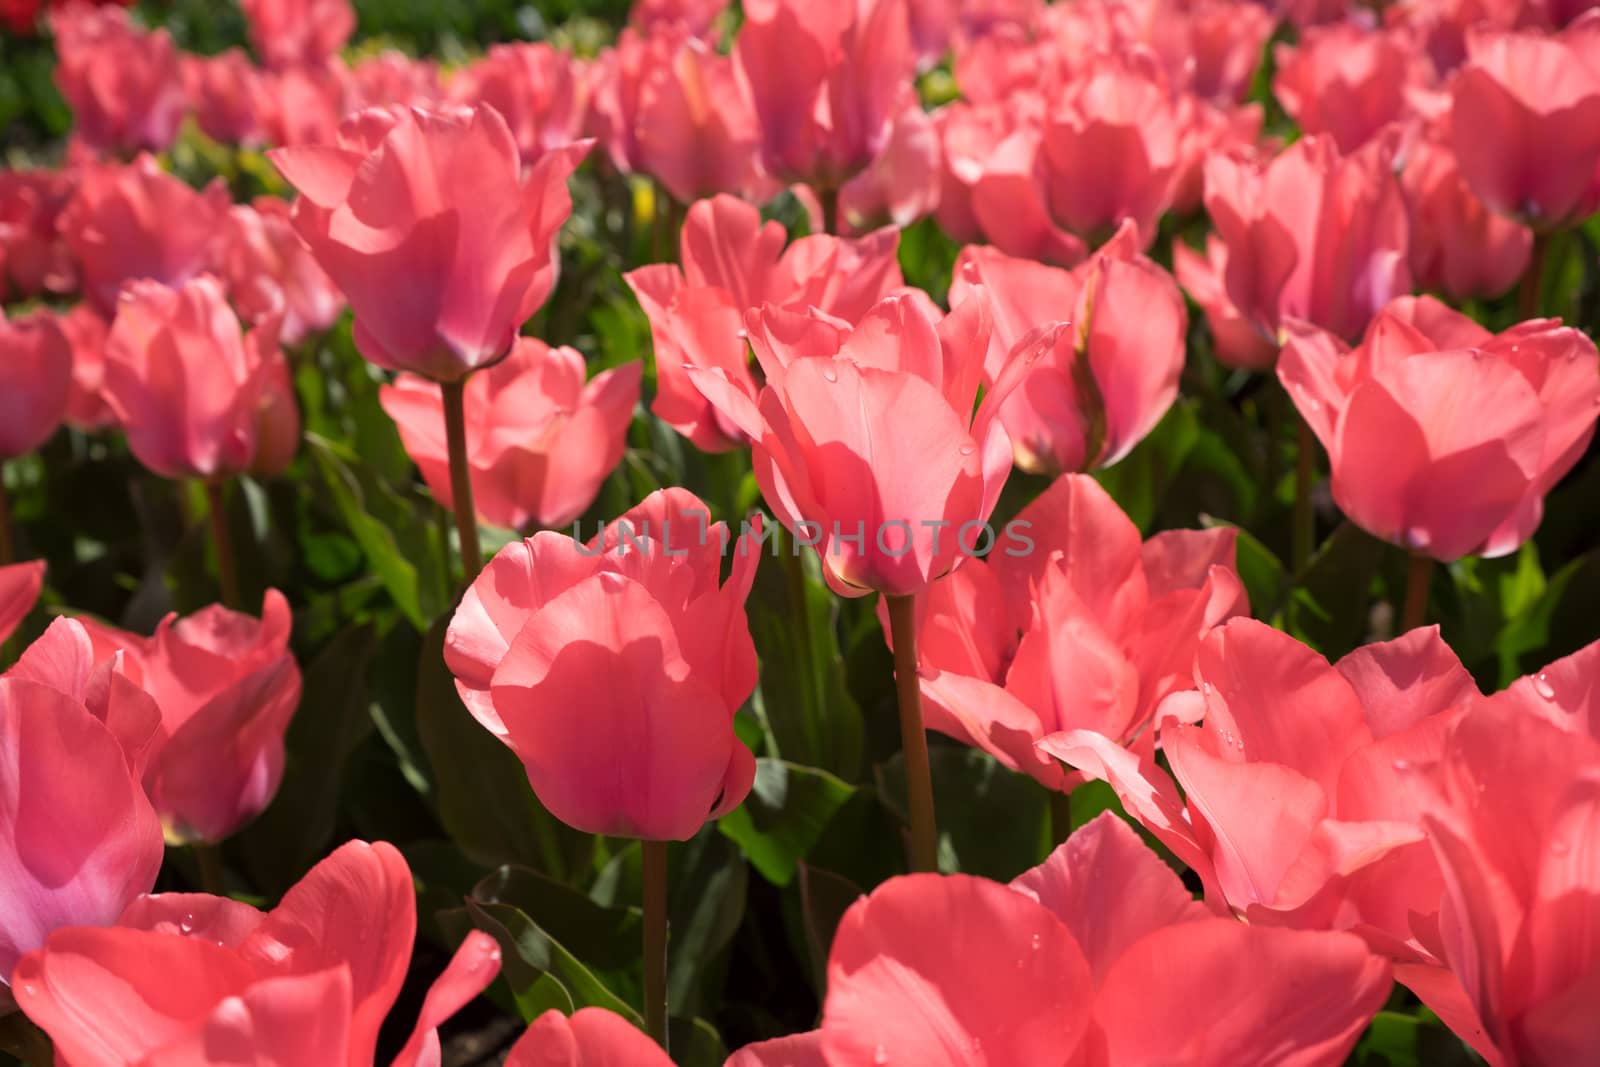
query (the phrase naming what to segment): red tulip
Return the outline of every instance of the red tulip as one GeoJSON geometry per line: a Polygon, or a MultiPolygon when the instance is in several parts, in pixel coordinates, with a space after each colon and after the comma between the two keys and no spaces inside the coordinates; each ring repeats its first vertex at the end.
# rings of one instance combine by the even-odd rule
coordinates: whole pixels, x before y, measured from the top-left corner
{"type": "Polygon", "coordinates": [[[819,234],[799,239],[786,249],[784,228],[778,222],[762,222],[757,207],[725,195],[694,204],[687,213],[681,240],[682,269],[672,264],[650,265],[624,276],[649,317],[655,348],[657,391],[651,410],[705,451],[718,452],[741,446],[749,439],[689,381],[688,368],[719,371],[747,396],[757,395],[744,334],[744,313],[767,305],[798,310],[811,307],[848,322],[858,320],[875,302],[903,284],[896,254],[898,232],[886,229],[852,241],[819,234]]]}
{"type": "Polygon", "coordinates": [[[75,176],[70,170],[0,170],[0,293],[4,292],[6,275],[16,296],[29,297],[45,293],[70,293],[77,286],[77,266],[59,228],[59,217],[75,190],[75,176]]]}
{"type": "Polygon", "coordinates": [[[73,351],[55,317],[42,309],[9,321],[0,310],[0,462],[33,451],[51,437],[65,417],[72,383],[73,351]]]}
{"type": "Polygon", "coordinates": [[[1391,164],[1391,148],[1383,138],[1351,156],[1341,157],[1329,139],[1307,136],[1266,164],[1244,157],[1214,157],[1205,168],[1205,203],[1226,248],[1225,288],[1232,302],[1272,343],[1278,343],[1280,324],[1289,316],[1305,319],[1344,338],[1358,337],[1381,307],[1412,289],[1407,260],[1409,233],[1406,205],[1391,164]]]}
{"type": "Polygon", "coordinates": [[[1133,815],[1200,875],[1214,908],[1238,913],[1254,924],[1347,929],[1364,936],[1377,950],[1402,959],[1425,960],[1430,954],[1413,929],[1412,914],[1430,914],[1442,888],[1405,782],[1404,771],[1410,764],[1438,757],[1446,730],[1477,693],[1471,678],[1434,629],[1414,631],[1396,640],[1359,649],[1332,666],[1294,639],[1253,620],[1236,619],[1212,632],[1202,644],[1193,675],[1200,691],[1175,694],[1159,710],[1161,745],[1183,794],[1147,751],[1136,756],[1093,731],[1076,730],[1045,739],[1039,749],[1112,784],[1133,815]]]}
{"type": "MultiPolygon", "coordinates": [[[[75,697],[24,676],[20,667],[0,678],[0,797],[0,909],[0,976],[10,978],[19,958],[42,945],[51,931],[64,926],[110,924],[130,901],[153,888],[164,854],[159,823],[116,736],[75,697]]],[[[14,992],[23,996],[28,986],[17,982],[14,992]]]]}
{"type": "Polygon", "coordinates": [[[214,605],[179,621],[169,615],[148,638],[85,620],[97,663],[121,654],[128,674],[154,699],[160,713],[160,728],[143,782],[171,840],[219,842],[265,809],[276,792],[284,767],[283,737],[300,698],[300,673],[288,648],[290,621],[288,602],[275,590],[267,591],[260,619],[214,605]]]}
{"type": "Polygon", "coordinates": [[[1410,270],[1421,288],[1441,291],[1455,300],[1497,296],[1507,291],[1525,273],[1531,258],[1532,235],[1526,226],[1491,212],[1463,178],[1453,152],[1436,140],[1419,139],[1407,151],[1401,182],[1411,209],[1410,270]]]}
{"type": "Polygon", "coordinates": [[[1175,875],[1121,820],[1106,812],[1078,831],[1043,863],[1006,886],[971,876],[918,874],[891,879],[847,910],[833,938],[821,1030],[747,1048],[729,1061],[729,1067],[863,1067],[896,1063],[931,1067],[1015,1064],[1050,1067],[1095,1063],[1230,1067],[1251,1062],[1316,1067],[1340,1064],[1391,989],[1391,968],[1348,934],[1264,929],[1206,916],[1175,875]]]}
{"type": "Polygon", "coordinates": [[[181,285],[210,267],[214,244],[231,201],[225,185],[218,180],[199,193],[163,170],[151,156],[142,156],[131,165],[95,165],[84,169],[77,191],[60,218],[60,229],[80,264],[85,295],[108,319],[116,313],[121,289],[129,282],[146,278],[172,287],[181,285]]]}
{"type": "Polygon", "coordinates": [[[67,313],[57,316],[57,322],[72,351],[72,376],[66,412],[66,421],[81,430],[92,431],[114,424],[115,417],[102,395],[104,379],[104,352],[110,326],[89,303],[77,303],[67,313]]]}
{"type": "Polygon", "coordinates": [[[553,1008],[538,1016],[512,1048],[504,1067],[672,1067],[672,1062],[662,1048],[631,1023],[611,1011],[590,1006],[576,1012],[569,1018],[553,1008]]]}
{"type": "Polygon", "coordinates": [[[274,197],[257,197],[251,205],[237,205],[230,210],[218,254],[219,272],[227,284],[229,297],[245,320],[256,325],[274,317],[281,321],[280,338],[285,344],[296,345],[311,333],[324,331],[338,319],[345,307],[343,295],[323,271],[291,225],[289,204],[274,197]]]}
{"type": "MultiPolygon", "coordinates": [[[[506,359],[469,380],[465,388],[467,457],[472,473],[473,498],[480,516],[489,523],[515,529],[566,526],[590,507],[604,480],[623,458],[626,436],[639,395],[643,364],[634,362],[603,372],[586,384],[583,356],[569,347],[552,349],[534,338],[520,338],[506,359]]],[[[381,404],[398,425],[403,442],[437,500],[448,507],[453,505],[440,386],[416,376],[403,374],[380,390],[381,404]]]]}
{"type": "Polygon", "coordinates": [[[447,632],[445,656],[469,711],[522,759],[535,792],[551,813],[580,831],[655,840],[687,840],[705,823],[741,804],[753,782],[754,758],[734,732],[732,718],[756,682],[756,660],[743,611],[761,549],[757,530],[732,543],[726,525],[709,523],[706,506],[683,489],[657,491],[586,545],[548,531],[503,548],[465,594],[447,632]],[[730,580],[719,585],[723,554],[734,555],[730,580]]]}
{"type": "Polygon", "coordinates": [[[194,477],[212,479],[275,465],[264,441],[276,428],[273,418],[296,417],[274,320],[241,337],[238,321],[227,304],[221,283],[208,274],[173,290],[154,282],[135,282],[126,290],[106,344],[103,396],[127,434],[130,448],[145,467],[168,478],[194,477]]]}
{"type": "Polygon", "coordinates": [[[198,124],[207,137],[225,145],[258,145],[264,140],[264,132],[260,115],[261,75],[242,48],[231,48],[212,56],[185,54],[182,59],[185,89],[198,124]]]}
{"type": "Polygon", "coordinates": [[[969,560],[948,579],[934,585],[919,607],[919,652],[928,726],[991,753],[1005,766],[1028,774],[1054,790],[1072,785],[1057,762],[1034,749],[1041,739],[1063,729],[1088,729],[1144,752],[1152,752],[1154,715],[1162,698],[1187,684],[1201,639],[1215,625],[1247,610],[1246,596],[1234,564],[1234,530],[1165,531],[1141,545],[1138,530],[1091,477],[1067,474],[1019,514],[1012,529],[1027,536],[1004,544],[983,560],[969,560]]]}
{"type": "Polygon", "coordinates": [[[1545,231],[1578,223],[1600,207],[1600,34],[1600,14],[1591,14],[1556,36],[1519,32],[1467,32],[1468,61],[1451,82],[1452,145],[1467,183],[1492,210],[1545,231]]]}
{"type": "Polygon", "coordinates": [[[818,4],[803,0],[747,0],[733,54],[740,76],[749,87],[759,125],[761,162],[769,173],[785,182],[804,182],[822,190],[835,189],[866,167],[888,143],[893,120],[913,97],[912,78],[916,64],[905,0],[865,0],[857,4],[818,4]]]}
{"type": "MultiPolygon", "coordinates": [[[[1446,887],[1434,928],[1439,953],[1448,969],[1418,965],[1402,967],[1398,976],[1495,1067],[1590,1062],[1600,1051],[1600,1022],[1589,1008],[1600,985],[1600,878],[1592,859],[1596,821],[1600,814],[1600,746],[1590,726],[1564,729],[1551,721],[1550,712],[1528,710],[1529,698],[1550,705],[1572,699],[1572,691],[1559,695],[1548,681],[1529,679],[1524,694],[1506,693],[1485,701],[1461,719],[1444,742],[1436,763],[1413,770],[1423,820],[1446,887]]],[[[1580,698],[1591,702],[1594,657],[1590,648],[1580,698]]]]}
{"type": "Polygon", "coordinates": [[[454,382],[505,357],[520,326],[548,296],[555,283],[554,239],[571,208],[565,180],[587,149],[583,144],[546,155],[523,180],[517,147],[504,120],[490,107],[467,110],[362,111],[341,126],[339,146],[277,149],[269,156],[301,193],[294,212],[294,225],[320,264],[346,294],[355,313],[355,338],[364,356],[383,367],[413,371],[442,382],[454,382]]]}
{"type": "Polygon", "coordinates": [[[0,645],[5,642],[32,609],[42,590],[45,572],[45,561],[39,560],[0,566],[0,645]]]}
{"type": "Polygon", "coordinates": [[[590,91],[572,54],[547,43],[517,42],[490,46],[485,56],[456,75],[450,85],[450,98],[464,105],[484,104],[493,108],[505,118],[513,134],[524,165],[531,166],[547,153],[566,146],[581,136],[590,91]]]}
{"type": "Polygon", "coordinates": [[[317,66],[339,52],[356,28],[356,15],[348,0],[239,0],[249,25],[250,40],[258,56],[270,67],[317,66]]]}
{"type": "Polygon", "coordinates": [[[1375,320],[1361,344],[1351,351],[1325,332],[1295,327],[1280,363],[1280,380],[1331,458],[1334,500],[1353,521],[1374,535],[1439,560],[1450,561],[1469,555],[1499,556],[1512,551],[1532,535],[1542,516],[1543,498],[1582,455],[1594,433],[1600,402],[1600,355],[1589,338],[1555,320],[1526,321],[1497,336],[1429,297],[1397,299],[1375,320]]]}
{"type": "Polygon", "coordinates": [[[187,107],[178,50],[166,30],[146,31],[136,27],[126,12],[114,7],[92,7],[79,4],[60,9],[50,14],[57,56],[54,81],[76,116],[75,138],[99,152],[163,151],[171,145],[187,107]]]}
{"type": "Polygon", "coordinates": [[[1000,419],[1012,441],[1016,466],[1028,472],[1052,474],[1109,466],[1124,457],[1160,420],[1176,398],[1184,358],[1187,312],[1180,293],[1169,274],[1139,253],[1139,241],[1130,222],[1088,262],[1070,271],[1010,257],[991,248],[967,247],[957,259],[950,299],[960,301],[975,282],[989,291],[995,320],[984,368],[985,385],[993,386],[1004,371],[1007,357],[1036,325],[1060,318],[1082,324],[1046,354],[1023,385],[1001,406],[1000,419]]]}
{"type": "Polygon", "coordinates": [[[1003,375],[973,412],[992,325],[984,288],[975,284],[955,311],[944,317],[919,290],[885,297],[853,326],[820,312],[764,308],[747,316],[747,325],[766,383],[755,398],[721,370],[690,367],[690,377],[720,414],[752,440],[755,474],[767,503],[799,541],[816,547],[827,583],[843,596],[920,593],[983,545],[986,525],[1011,466],[1012,446],[998,417],[1001,403],[1067,329],[1062,325],[1032,333],[1003,375]]]}
{"type": "Polygon", "coordinates": [[[1354,152],[1388,124],[1409,116],[1413,110],[1407,94],[1427,84],[1430,72],[1412,43],[1398,33],[1376,31],[1349,22],[1307,29],[1297,46],[1276,45],[1273,93],[1306,134],[1326,134],[1344,154],[1354,152]]]}
{"type": "MultiPolygon", "coordinates": [[[[234,900],[200,894],[160,894],[133,901],[115,927],[60,929],[17,966],[12,988],[21,1009],[53,1039],[58,1058],[77,1067],[217,1067],[239,1063],[371,1067],[380,1029],[406,978],[416,926],[415,892],[408,864],[391,845],[348,842],[316,866],[267,914],[234,900]]],[[[429,1067],[440,1062],[437,1027],[491,982],[499,971],[500,951],[490,936],[474,930],[429,991],[415,1030],[392,1067],[429,1067]]]]}

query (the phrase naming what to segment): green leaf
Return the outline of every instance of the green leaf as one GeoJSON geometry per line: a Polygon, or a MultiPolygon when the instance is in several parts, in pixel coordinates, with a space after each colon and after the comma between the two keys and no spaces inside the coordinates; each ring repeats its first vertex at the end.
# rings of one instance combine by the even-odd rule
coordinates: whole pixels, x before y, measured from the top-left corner
{"type": "Polygon", "coordinates": [[[1096,478],[1143,533],[1150,531],[1167,488],[1182,468],[1200,438],[1200,429],[1193,401],[1179,401],[1148,436],[1126,457],[1114,466],[1095,472],[1096,478]]]}
{"type": "Polygon", "coordinates": [[[1417,1049],[1419,1021],[1416,1017],[1389,1011],[1380,1011],[1374,1017],[1366,1033],[1355,1050],[1356,1059],[1363,1065],[1385,1065],[1389,1067],[1421,1067],[1417,1049]]]}
{"type": "MultiPolygon", "coordinates": [[[[1291,592],[1290,632],[1333,660],[1355,648],[1366,634],[1372,583],[1387,553],[1398,551],[1346,521],[1320,546],[1291,592]]],[[[1266,605],[1252,605],[1258,616],[1266,612],[1266,605]]]]}
{"type": "MultiPolygon", "coordinates": [[[[1236,564],[1238,573],[1247,591],[1250,604],[1256,613],[1265,617],[1275,614],[1281,606],[1291,578],[1279,558],[1247,530],[1237,526],[1232,526],[1237,531],[1236,548],[1236,564]]],[[[1233,524],[1202,518],[1202,525],[1209,528],[1233,524]]]]}
{"type": "Polygon", "coordinates": [[[844,914],[864,893],[858,885],[842,875],[801,862],[798,866],[798,881],[803,928],[814,985],[819,991],[825,988],[827,963],[834,934],[844,914]]]}
{"type": "Polygon", "coordinates": [[[781,760],[759,759],[754,785],[744,804],[719,820],[719,830],[740,846],[749,862],[769,881],[782,888],[795,877],[797,865],[820,838],[830,820],[855,792],[854,788],[825,771],[781,760]]]}
{"type": "MultiPolygon", "coordinates": [[[[946,873],[960,872],[1007,881],[1037,864],[1039,843],[1049,831],[1048,795],[1031,779],[1005,768],[985,752],[953,744],[930,745],[929,757],[933,780],[936,818],[940,840],[940,870],[946,873]]],[[[899,754],[879,768],[882,801],[904,821],[906,789],[903,757],[899,754]]]]}

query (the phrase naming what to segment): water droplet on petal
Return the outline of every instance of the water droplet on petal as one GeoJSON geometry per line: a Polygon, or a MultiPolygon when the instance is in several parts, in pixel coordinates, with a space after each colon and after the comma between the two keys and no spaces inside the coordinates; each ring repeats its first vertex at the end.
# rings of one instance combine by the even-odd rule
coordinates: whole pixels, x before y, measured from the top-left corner
{"type": "Polygon", "coordinates": [[[1042,938],[1039,933],[1034,933],[1031,938],[1031,948],[1036,951],[1041,948],[1042,938]]]}
{"type": "Polygon", "coordinates": [[[1209,696],[1213,691],[1213,687],[1211,683],[1207,681],[1208,682],[1202,682],[1201,689],[1202,693],[1209,696]]]}
{"type": "Polygon", "coordinates": [[[180,933],[187,935],[193,932],[195,925],[194,915],[190,914],[184,914],[180,920],[179,925],[179,929],[180,933]]]}
{"type": "Polygon", "coordinates": [[[1569,852],[1570,846],[1566,840],[1558,838],[1552,840],[1549,847],[1552,854],[1559,856],[1564,856],[1569,852]]]}
{"type": "Polygon", "coordinates": [[[832,366],[831,363],[820,368],[820,373],[824,380],[830,383],[836,383],[838,379],[838,374],[836,368],[832,366]]]}
{"type": "Polygon", "coordinates": [[[1410,761],[1405,759],[1397,759],[1392,762],[1392,769],[1396,771],[1403,772],[1408,771],[1412,765],[1410,761]]]}
{"type": "Polygon", "coordinates": [[[889,1063],[889,1055],[884,1045],[880,1044],[875,1047],[873,1055],[873,1063],[877,1065],[885,1065],[889,1063]]]}
{"type": "Polygon", "coordinates": [[[961,445],[958,452],[963,456],[970,456],[976,452],[976,445],[970,441],[961,445]]]}
{"type": "Polygon", "coordinates": [[[1545,672],[1541,672],[1533,678],[1532,686],[1534,690],[1543,700],[1555,700],[1556,693],[1545,672]]]}
{"type": "Polygon", "coordinates": [[[1412,526],[1405,531],[1404,538],[1406,546],[1414,550],[1424,550],[1431,544],[1431,536],[1427,529],[1420,526],[1412,526]]]}
{"type": "Polygon", "coordinates": [[[20,987],[20,991],[27,996],[33,996],[37,994],[38,988],[36,984],[31,982],[25,982],[20,987]]]}

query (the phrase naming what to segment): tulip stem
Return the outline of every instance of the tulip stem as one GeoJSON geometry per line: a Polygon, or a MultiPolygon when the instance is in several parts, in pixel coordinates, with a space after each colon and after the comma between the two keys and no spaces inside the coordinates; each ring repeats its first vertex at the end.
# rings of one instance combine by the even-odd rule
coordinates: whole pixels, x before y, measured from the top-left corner
{"type": "Polygon", "coordinates": [[[1052,791],[1050,795],[1049,809],[1051,824],[1051,840],[1053,845],[1058,846],[1067,840],[1072,830],[1072,822],[1070,794],[1063,791],[1052,791]]]}
{"type": "Polygon", "coordinates": [[[1315,549],[1315,518],[1313,509],[1312,486],[1315,469],[1315,440],[1309,425],[1303,417],[1297,417],[1297,446],[1295,492],[1292,533],[1292,565],[1294,574],[1302,574],[1315,549]]]}
{"type": "Polygon", "coordinates": [[[242,603],[239,586],[237,565],[230,533],[226,508],[227,483],[220,480],[209,480],[204,484],[208,505],[208,523],[215,556],[218,580],[222,604],[229,609],[238,610],[242,603]]]}
{"type": "Polygon", "coordinates": [[[665,1051],[668,1043],[667,965],[668,922],[667,917],[667,868],[668,846],[665,841],[642,840],[643,956],[645,1021],[648,1033],[665,1051]]]}
{"type": "Polygon", "coordinates": [[[1414,552],[1409,555],[1404,606],[1400,633],[1404,634],[1424,625],[1426,621],[1430,584],[1434,562],[1432,558],[1421,553],[1414,552]]]}
{"type": "Polygon", "coordinates": [[[1518,295],[1518,315],[1521,320],[1538,318],[1541,308],[1541,297],[1551,235],[1536,231],[1532,245],[1529,263],[1522,280],[1518,295]]]}
{"type": "Polygon", "coordinates": [[[467,451],[464,394],[465,380],[441,383],[446,429],[452,497],[465,581],[469,584],[476,578],[482,567],[482,556],[467,451]]]}
{"type": "Polygon", "coordinates": [[[837,187],[826,187],[818,190],[818,198],[820,202],[823,217],[822,221],[824,234],[836,235],[838,231],[839,191],[837,187]]]}
{"type": "Polygon", "coordinates": [[[194,851],[199,870],[201,889],[206,893],[221,897],[227,896],[225,874],[220,849],[217,845],[203,842],[195,844],[194,851]]]}
{"type": "Polygon", "coordinates": [[[911,869],[915,872],[935,872],[937,868],[937,836],[930,764],[921,707],[914,596],[885,596],[890,622],[907,786],[911,836],[911,869]]]}
{"type": "Polygon", "coordinates": [[[3,464],[0,464],[0,566],[10,565],[16,561],[14,544],[12,538],[10,505],[3,474],[3,464]]]}

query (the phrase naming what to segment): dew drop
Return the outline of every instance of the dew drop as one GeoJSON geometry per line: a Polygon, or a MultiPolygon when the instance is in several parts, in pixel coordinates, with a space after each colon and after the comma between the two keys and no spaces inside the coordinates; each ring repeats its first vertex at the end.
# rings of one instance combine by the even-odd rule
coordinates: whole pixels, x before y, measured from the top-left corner
{"type": "Polygon", "coordinates": [[[1509,350],[1511,354],[1515,354],[1519,352],[1520,346],[1514,343],[1509,350]]]}
{"type": "Polygon", "coordinates": [[[1545,672],[1541,672],[1534,677],[1532,684],[1534,690],[1543,700],[1555,700],[1555,691],[1545,672]]]}
{"type": "Polygon", "coordinates": [[[877,1065],[885,1065],[889,1063],[889,1055],[884,1045],[880,1044],[875,1047],[873,1055],[873,1063],[877,1065]]]}
{"type": "Polygon", "coordinates": [[[1415,550],[1425,550],[1431,542],[1431,537],[1427,529],[1420,526],[1412,526],[1405,531],[1405,541],[1407,546],[1415,550]]]}
{"type": "Polygon", "coordinates": [[[1036,951],[1041,948],[1042,938],[1039,933],[1034,933],[1031,938],[1031,948],[1036,951]]]}
{"type": "Polygon", "coordinates": [[[1392,769],[1399,772],[1409,771],[1412,765],[1410,761],[1405,759],[1397,759],[1392,762],[1392,769]]]}
{"type": "Polygon", "coordinates": [[[27,982],[20,985],[21,992],[27,996],[33,996],[37,994],[38,988],[36,984],[31,982],[27,982]]]}
{"type": "Polygon", "coordinates": [[[1566,856],[1570,850],[1570,846],[1566,840],[1558,838],[1552,840],[1549,847],[1552,854],[1559,856],[1566,856]]]}
{"type": "Polygon", "coordinates": [[[836,383],[838,380],[838,374],[836,369],[831,365],[825,365],[820,369],[820,373],[824,380],[830,383],[836,383]]]}
{"type": "Polygon", "coordinates": [[[179,925],[179,930],[181,934],[187,935],[193,932],[195,925],[194,915],[190,914],[186,914],[182,916],[179,925]]]}
{"type": "Polygon", "coordinates": [[[973,455],[976,451],[976,445],[970,441],[961,445],[958,452],[963,456],[968,456],[973,455]]]}
{"type": "Polygon", "coordinates": [[[1213,687],[1211,683],[1207,681],[1208,682],[1202,682],[1201,689],[1202,693],[1209,696],[1213,691],[1213,687]]]}

